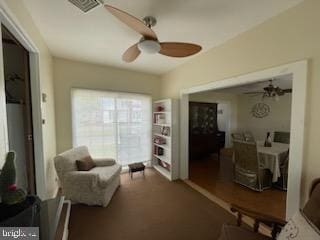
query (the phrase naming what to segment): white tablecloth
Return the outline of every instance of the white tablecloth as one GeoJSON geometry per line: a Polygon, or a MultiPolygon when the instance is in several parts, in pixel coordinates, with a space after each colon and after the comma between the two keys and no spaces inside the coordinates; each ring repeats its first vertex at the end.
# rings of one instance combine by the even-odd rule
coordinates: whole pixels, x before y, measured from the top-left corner
{"type": "Polygon", "coordinates": [[[272,147],[264,147],[264,141],[257,141],[257,149],[260,163],[260,167],[265,168],[263,169],[268,169],[272,172],[273,176],[272,182],[277,182],[279,177],[281,176],[280,169],[280,161],[286,154],[289,148],[289,144],[280,143],[274,142],[272,142],[272,147]]]}

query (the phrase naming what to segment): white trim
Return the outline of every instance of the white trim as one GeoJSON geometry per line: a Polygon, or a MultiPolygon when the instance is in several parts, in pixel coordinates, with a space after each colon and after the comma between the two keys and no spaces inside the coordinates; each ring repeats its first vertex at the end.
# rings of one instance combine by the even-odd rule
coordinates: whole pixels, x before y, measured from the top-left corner
{"type": "MultiPolygon", "coordinates": [[[[231,211],[231,204],[226,202],[219,198],[214,195],[205,189],[196,184],[189,180],[184,180],[185,183],[195,190],[203,195],[211,201],[218,205],[236,217],[238,216],[238,214],[231,211]]],[[[263,224],[260,224],[258,231],[262,234],[271,237],[271,228],[263,224]]],[[[254,227],[255,219],[252,218],[244,215],[242,217],[243,224],[244,223],[253,228],[254,227]]]]}
{"type": "Polygon", "coordinates": [[[30,68],[30,73],[32,110],[33,124],[34,146],[35,167],[36,187],[37,194],[40,198],[45,199],[47,198],[45,164],[44,158],[43,143],[42,123],[41,102],[41,89],[39,71],[40,73],[40,68],[39,64],[40,60],[39,54],[39,50],[25,31],[17,19],[4,2],[2,2],[0,6],[0,21],[15,37],[29,52],[30,68]]]}
{"type": "Polygon", "coordinates": [[[197,86],[186,89],[180,90],[181,108],[181,128],[180,135],[181,139],[180,152],[180,177],[183,179],[188,179],[189,164],[188,153],[188,120],[189,116],[188,109],[188,96],[189,94],[212,90],[216,90],[231,87],[263,81],[270,78],[276,77],[281,75],[292,74],[293,80],[292,104],[291,125],[290,154],[289,175],[287,197],[286,217],[289,218],[300,208],[300,192],[302,167],[304,148],[305,124],[306,90],[307,92],[307,60],[302,61],[296,62],[268,69],[218,81],[214,81],[207,84],[197,86]]]}
{"type": "MultiPolygon", "coordinates": [[[[8,133],[7,119],[6,104],[5,80],[4,77],[4,66],[3,59],[4,58],[0,57],[0,106],[1,130],[0,134],[3,134],[3,142],[1,142],[0,151],[0,158],[1,156],[0,165],[0,169],[1,169],[3,165],[5,160],[6,154],[9,150],[8,133]]],[[[0,56],[3,56],[3,50],[2,41],[0,41],[0,56]]],[[[2,37],[2,30],[0,27],[0,34],[2,37]]],[[[1,24],[1,19],[0,22],[1,24]]]]}
{"type": "Polygon", "coordinates": [[[67,207],[67,211],[65,221],[63,235],[62,240],[67,240],[69,235],[69,223],[70,219],[71,207],[71,201],[69,200],[65,200],[64,203],[68,205],[67,207]]]}

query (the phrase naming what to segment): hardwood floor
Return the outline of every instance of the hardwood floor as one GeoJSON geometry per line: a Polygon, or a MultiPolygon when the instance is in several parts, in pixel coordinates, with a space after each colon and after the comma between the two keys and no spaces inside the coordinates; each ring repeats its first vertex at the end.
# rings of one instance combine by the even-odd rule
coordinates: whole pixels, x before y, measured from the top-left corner
{"type": "Polygon", "coordinates": [[[266,213],[285,220],[286,204],[286,192],[274,188],[266,190],[262,192],[256,192],[233,182],[232,161],[230,150],[222,151],[220,162],[217,158],[217,156],[212,156],[205,159],[190,161],[189,177],[190,181],[203,188],[224,201],[230,204],[231,203],[251,209],[262,213],[266,213]]]}

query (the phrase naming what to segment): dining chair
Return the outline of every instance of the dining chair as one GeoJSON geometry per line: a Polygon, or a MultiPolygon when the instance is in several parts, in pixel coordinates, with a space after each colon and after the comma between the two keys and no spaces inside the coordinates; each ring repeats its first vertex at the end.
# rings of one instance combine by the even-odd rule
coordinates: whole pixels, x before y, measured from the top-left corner
{"type": "Polygon", "coordinates": [[[276,131],[275,133],[274,131],[274,142],[276,142],[290,144],[290,132],[280,132],[276,131]]]}
{"type": "Polygon", "coordinates": [[[250,132],[244,132],[243,135],[245,141],[248,142],[255,142],[255,139],[252,133],[250,132]]]}
{"type": "Polygon", "coordinates": [[[272,216],[268,213],[262,213],[240,206],[231,203],[231,210],[237,217],[237,226],[229,223],[224,223],[220,236],[217,240],[236,240],[240,239],[251,240],[270,240],[281,239],[292,240],[297,239],[311,240],[319,239],[320,219],[320,179],[318,178],[312,182],[309,194],[309,198],[303,209],[297,211],[293,216],[289,222],[274,216],[272,216]],[[253,229],[244,223],[243,220],[246,216],[253,220],[253,229]],[[269,233],[268,236],[262,234],[259,230],[261,225],[263,225],[264,234],[269,233]],[[268,228],[271,231],[264,231],[268,228]]]}
{"type": "Polygon", "coordinates": [[[231,135],[233,140],[245,141],[243,140],[245,140],[244,137],[243,133],[232,133],[231,135]]]}
{"type": "Polygon", "coordinates": [[[257,150],[257,146],[255,142],[250,142],[235,140],[233,141],[234,149],[234,181],[237,183],[247,187],[255,191],[262,191],[272,186],[272,175],[269,169],[261,169],[260,165],[257,150]]]}
{"type": "Polygon", "coordinates": [[[280,164],[280,174],[281,174],[278,180],[275,184],[275,188],[276,187],[282,190],[287,191],[288,175],[289,156],[289,150],[288,150],[285,155],[282,159],[281,163],[280,164]]]}

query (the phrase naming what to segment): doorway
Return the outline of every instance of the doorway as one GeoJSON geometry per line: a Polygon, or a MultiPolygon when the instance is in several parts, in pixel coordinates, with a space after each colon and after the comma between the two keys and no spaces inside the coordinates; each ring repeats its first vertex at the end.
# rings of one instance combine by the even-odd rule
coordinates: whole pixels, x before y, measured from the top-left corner
{"type": "Polygon", "coordinates": [[[9,150],[16,152],[16,172],[17,186],[23,189],[29,194],[36,194],[35,167],[34,151],[33,132],[33,127],[31,95],[30,69],[29,56],[29,52],[23,46],[5,26],[1,24],[3,61],[3,67],[5,95],[7,122],[7,130],[9,150]]]}
{"type": "Polygon", "coordinates": [[[286,219],[292,217],[295,212],[298,211],[301,203],[301,181],[302,165],[304,154],[305,117],[306,105],[307,73],[308,62],[304,60],[271,68],[218,81],[214,81],[210,83],[181,90],[180,95],[180,109],[181,113],[180,120],[181,127],[180,136],[180,179],[189,179],[189,147],[188,149],[189,133],[188,118],[189,114],[188,110],[189,96],[190,94],[213,90],[217,90],[225,88],[238,86],[263,81],[285,75],[292,74],[292,83],[293,89],[292,96],[290,142],[290,158],[287,195],[286,200],[286,219]],[[298,112],[300,114],[294,114],[298,112]]]}
{"type": "Polygon", "coordinates": [[[262,82],[191,94],[189,96],[189,106],[196,101],[197,105],[209,104],[217,107],[218,111],[202,111],[202,115],[189,108],[189,180],[228,203],[240,206],[262,214],[267,213],[276,218],[285,220],[286,214],[286,196],[289,156],[290,142],[292,75],[290,74],[262,82]],[[264,141],[270,132],[270,147],[264,147],[264,141]],[[251,175],[263,180],[264,184],[260,187],[262,180],[252,180],[251,175]],[[192,141],[196,133],[197,143],[192,141]],[[207,126],[212,126],[211,131],[206,130],[207,126]],[[232,121],[232,128],[226,126],[232,121]],[[227,144],[227,138],[231,139],[231,143],[227,144]],[[196,149],[199,154],[192,154],[196,149]],[[246,181],[250,178],[250,184],[246,181]],[[207,114],[202,118],[203,113],[207,114]],[[260,168],[251,167],[254,165],[260,168]]]}

